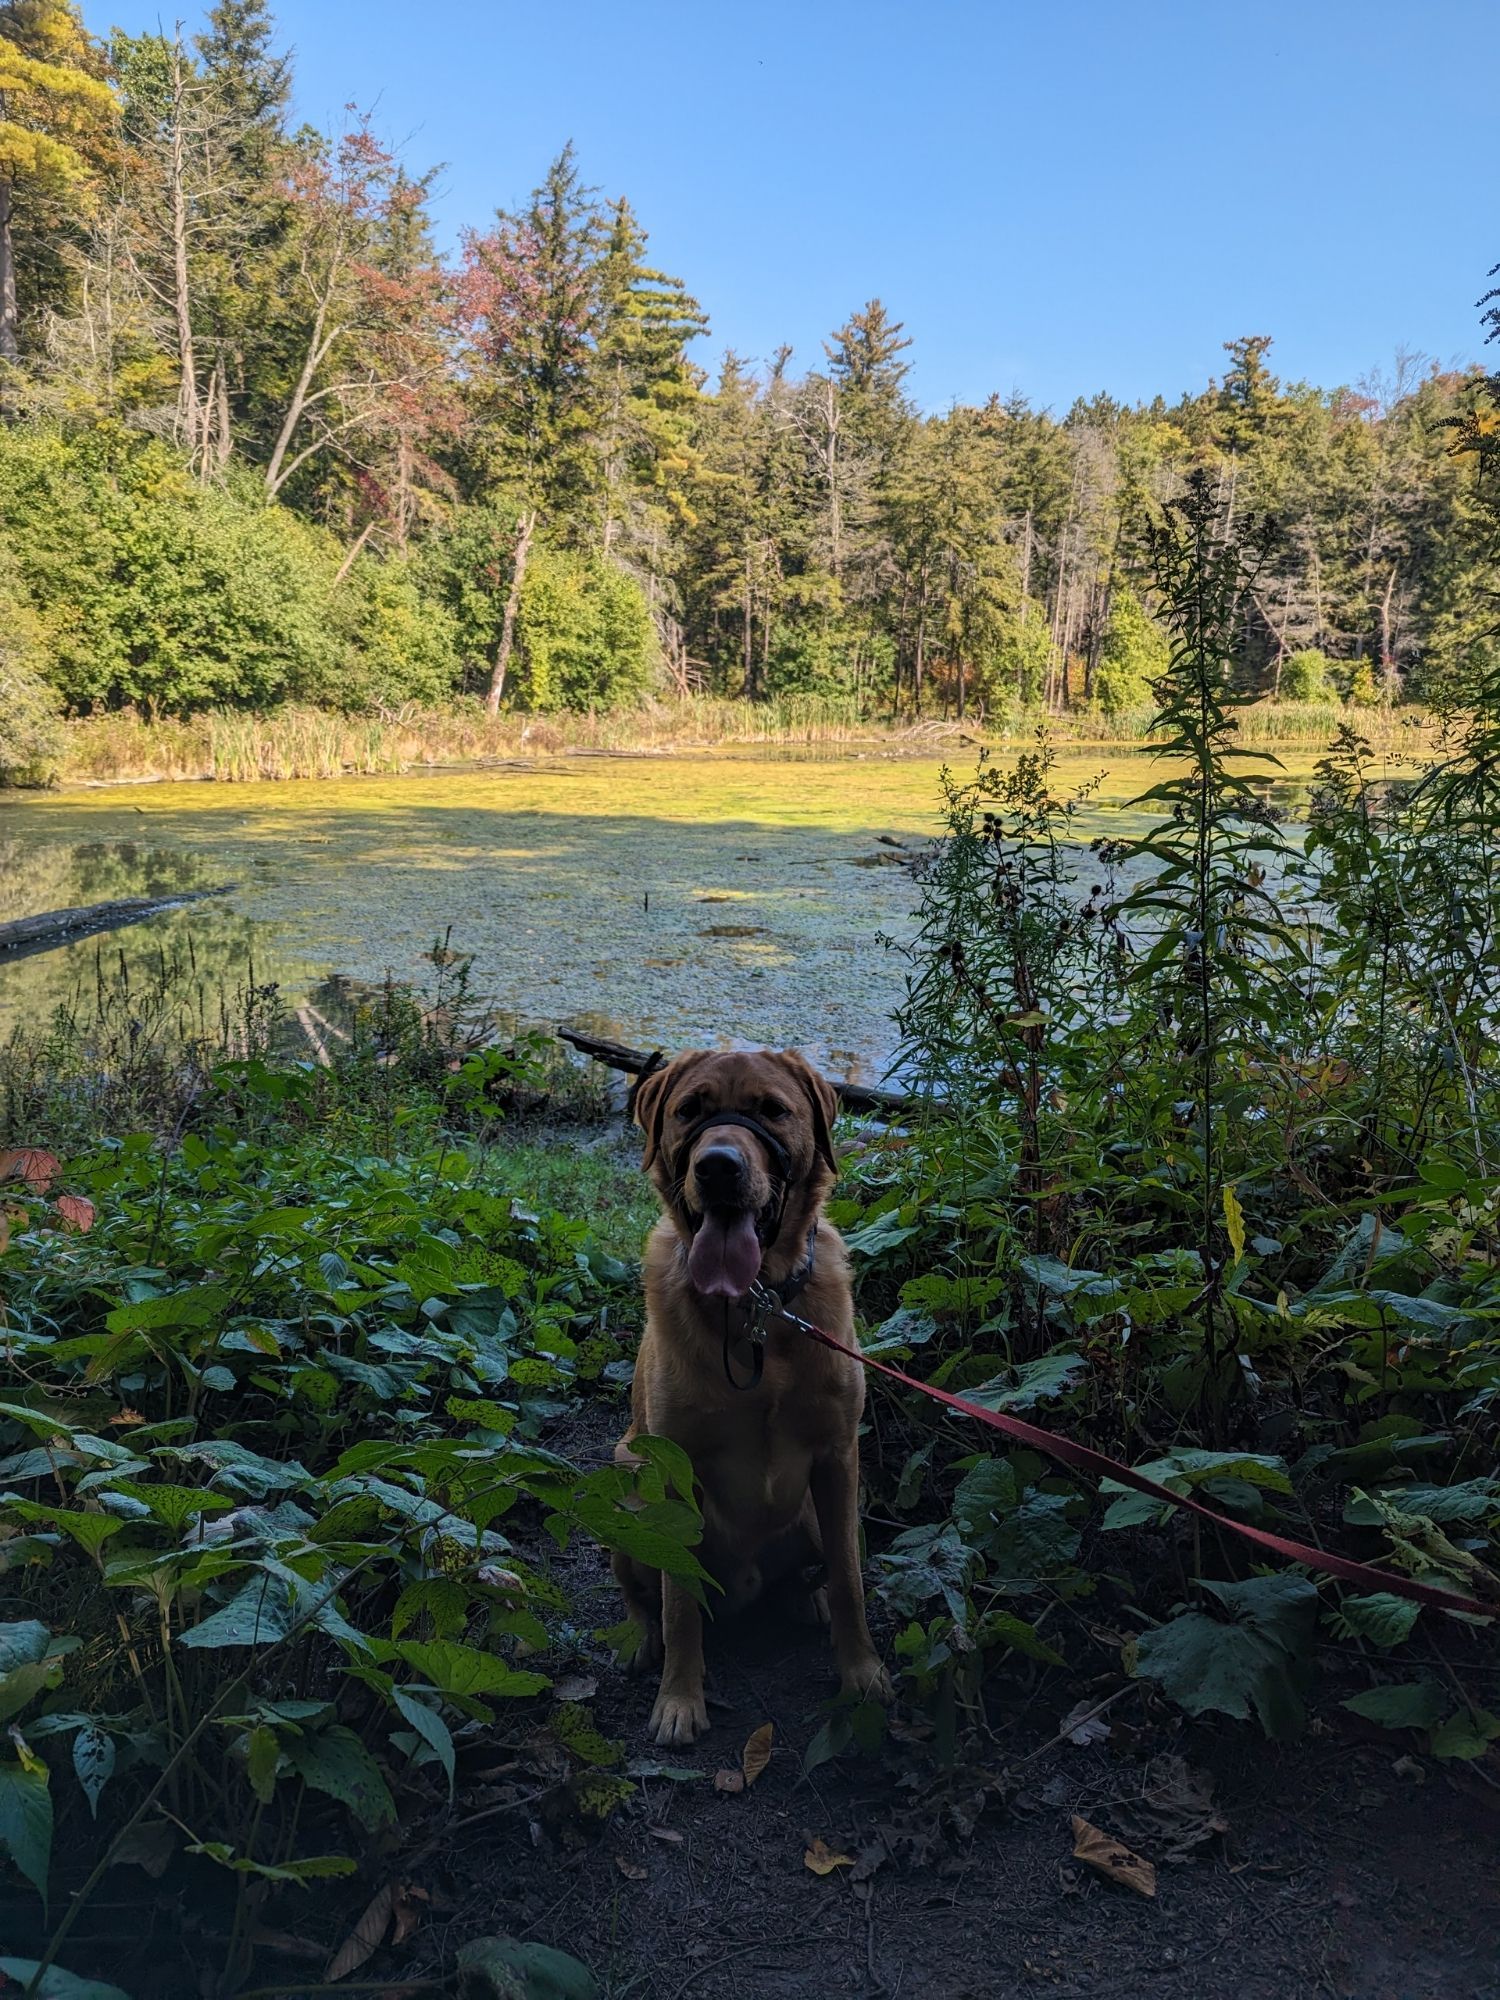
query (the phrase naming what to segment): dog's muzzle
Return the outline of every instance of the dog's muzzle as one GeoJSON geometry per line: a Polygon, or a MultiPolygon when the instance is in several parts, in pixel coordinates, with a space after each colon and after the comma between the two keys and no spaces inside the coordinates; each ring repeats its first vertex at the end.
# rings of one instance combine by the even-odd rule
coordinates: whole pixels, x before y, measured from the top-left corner
{"type": "Polygon", "coordinates": [[[782,1139],[749,1113],[716,1110],[703,1115],[680,1140],[677,1159],[685,1164],[673,1177],[680,1186],[684,1182],[689,1160],[704,1208],[699,1214],[684,1206],[684,1214],[693,1233],[687,1268],[695,1290],[707,1297],[739,1298],[747,1294],[758,1277],[763,1250],[779,1233],[790,1188],[792,1158],[782,1139]],[[749,1130],[763,1143],[771,1160],[772,1198],[758,1213],[744,1205],[751,1170],[741,1151],[730,1145],[713,1145],[692,1161],[692,1147],[703,1132],[728,1126],[749,1130]]]}

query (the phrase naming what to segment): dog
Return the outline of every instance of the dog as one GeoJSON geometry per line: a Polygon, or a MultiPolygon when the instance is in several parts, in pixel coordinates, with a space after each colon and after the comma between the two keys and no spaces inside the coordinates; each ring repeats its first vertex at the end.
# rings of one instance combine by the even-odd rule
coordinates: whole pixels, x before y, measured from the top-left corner
{"type": "MultiPolygon", "coordinates": [[[[795,1613],[829,1626],[843,1692],[889,1702],[892,1685],[868,1630],[860,1568],[857,1437],[865,1386],[855,1349],[849,1263],[841,1239],[820,1211],[837,1173],[831,1127],[837,1100],[831,1086],[797,1052],[699,1052],[682,1054],[638,1083],[632,1110],[645,1136],[643,1164],[664,1205],[644,1256],[645,1326],[634,1374],[631,1423],[614,1456],[629,1464],[637,1435],[667,1437],[689,1454],[701,1491],[704,1532],[698,1558],[721,1585],[728,1609],[741,1609],[778,1584],[789,1591],[795,1613]],[[751,1339],[747,1295],[758,1283],[851,1350],[847,1359],[773,1319],[763,1351],[751,1339]],[[827,1589],[814,1587],[821,1566],[827,1589]]],[[[679,1581],[617,1551],[612,1562],[630,1620],[640,1631],[633,1664],[662,1670],[649,1732],[660,1746],[690,1744],[706,1731],[702,1619],[698,1602],[679,1581]]]]}

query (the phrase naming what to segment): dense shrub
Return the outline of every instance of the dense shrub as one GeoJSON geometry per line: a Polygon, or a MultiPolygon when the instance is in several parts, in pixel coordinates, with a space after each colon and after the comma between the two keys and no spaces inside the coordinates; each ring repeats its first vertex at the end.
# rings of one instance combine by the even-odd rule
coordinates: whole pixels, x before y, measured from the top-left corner
{"type": "Polygon", "coordinates": [[[57,698],[43,676],[40,624],[27,605],[4,549],[0,546],[0,784],[36,784],[49,782],[61,751],[63,733],[57,698]]]}
{"type": "Polygon", "coordinates": [[[1119,588],[1114,595],[1110,619],[1094,677],[1094,696],[1105,715],[1114,718],[1152,704],[1152,685],[1169,669],[1170,651],[1167,637],[1132,592],[1119,588]]]}
{"type": "Polygon", "coordinates": [[[1316,649],[1302,649],[1291,654],[1282,664],[1280,672],[1279,694],[1282,699],[1297,701],[1328,701],[1337,699],[1337,690],[1333,675],[1333,664],[1324,652],[1316,649]]]}
{"type": "Polygon", "coordinates": [[[457,679],[457,652],[452,620],[444,607],[424,602],[413,567],[367,558],[340,581],[341,549],[333,535],[264,500],[254,481],[205,484],[193,479],[169,446],[111,426],[79,432],[30,425],[0,435],[0,555],[14,576],[16,595],[35,623],[34,653],[65,706],[76,712],[131,703],[174,714],[226,703],[261,708],[286,699],[315,700],[347,708],[444,696],[457,679]]]}
{"type": "Polygon", "coordinates": [[[538,711],[616,707],[647,692],[658,654],[649,609],[637,584],[612,564],[578,553],[543,548],[534,551],[523,584],[518,621],[519,655],[510,681],[514,703],[538,711]]]}

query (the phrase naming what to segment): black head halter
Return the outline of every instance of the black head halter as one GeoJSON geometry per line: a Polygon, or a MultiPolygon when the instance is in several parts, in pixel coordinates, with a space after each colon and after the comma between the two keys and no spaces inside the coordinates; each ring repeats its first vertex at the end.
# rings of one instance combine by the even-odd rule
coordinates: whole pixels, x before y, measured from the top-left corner
{"type": "Polygon", "coordinates": [[[672,1176],[679,1184],[685,1177],[687,1159],[695,1142],[707,1130],[723,1126],[734,1126],[750,1131],[762,1141],[771,1159],[773,1195],[767,1211],[757,1217],[756,1230],[761,1243],[766,1246],[774,1243],[780,1232],[790,1192],[792,1158],[786,1143],[766,1125],[749,1113],[726,1109],[708,1111],[699,1117],[678,1140],[672,1176]]]}

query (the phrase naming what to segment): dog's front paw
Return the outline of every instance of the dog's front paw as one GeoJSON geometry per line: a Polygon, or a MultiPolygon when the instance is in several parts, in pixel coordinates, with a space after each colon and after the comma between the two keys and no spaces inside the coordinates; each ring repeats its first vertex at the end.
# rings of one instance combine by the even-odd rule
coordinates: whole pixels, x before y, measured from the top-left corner
{"type": "Polygon", "coordinates": [[[704,1693],[700,1690],[690,1693],[680,1693],[663,1690],[658,1696],[650,1718],[649,1732],[655,1742],[662,1747],[689,1745],[706,1733],[709,1727],[704,1693]]]}
{"type": "Polygon", "coordinates": [[[895,1689],[889,1672],[877,1655],[842,1670],[840,1678],[841,1695],[860,1701],[873,1700],[888,1706],[895,1700],[895,1689]]]}

